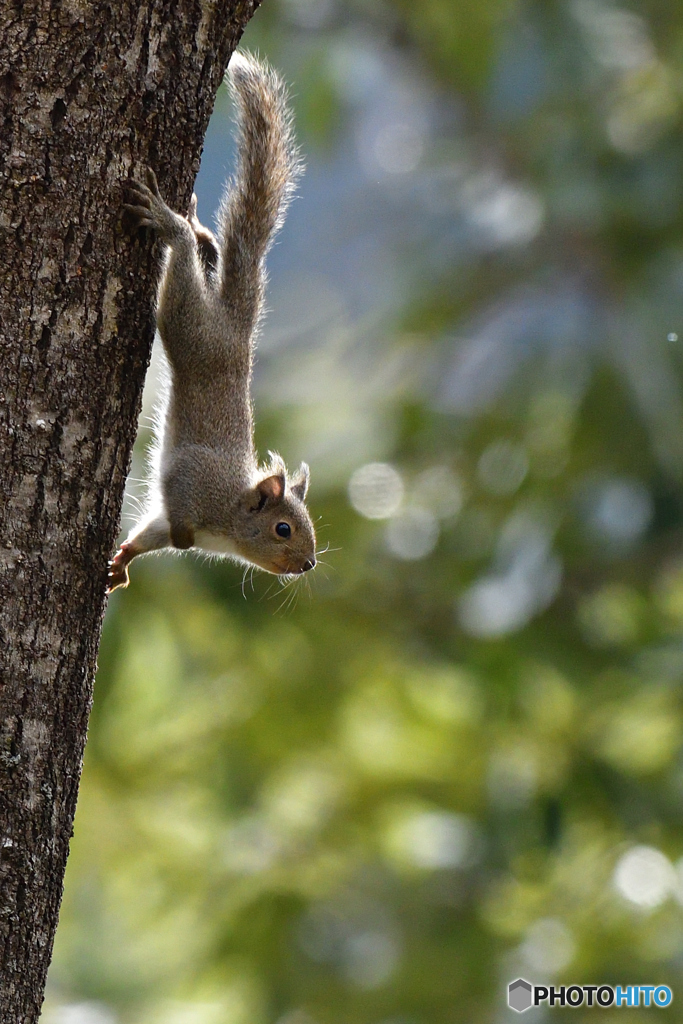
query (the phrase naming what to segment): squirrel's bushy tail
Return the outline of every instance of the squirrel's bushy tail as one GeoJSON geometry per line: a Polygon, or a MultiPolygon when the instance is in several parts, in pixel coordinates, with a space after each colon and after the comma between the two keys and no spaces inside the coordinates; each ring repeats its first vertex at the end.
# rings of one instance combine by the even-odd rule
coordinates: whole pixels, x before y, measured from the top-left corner
{"type": "Polygon", "coordinates": [[[301,162],[294,141],[285,88],[279,77],[265,64],[246,54],[234,52],[228,71],[228,79],[238,110],[238,163],[235,176],[229,184],[218,214],[221,249],[221,288],[223,297],[238,318],[246,317],[253,324],[258,317],[264,282],[263,260],[277,231],[281,225],[301,169],[301,162]]]}

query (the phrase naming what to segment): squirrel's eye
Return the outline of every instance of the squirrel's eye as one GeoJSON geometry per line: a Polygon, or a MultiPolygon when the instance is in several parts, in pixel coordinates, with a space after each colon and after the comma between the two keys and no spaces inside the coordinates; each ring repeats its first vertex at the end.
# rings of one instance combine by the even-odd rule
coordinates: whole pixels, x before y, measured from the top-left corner
{"type": "Polygon", "coordinates": [[[288,539],[291,535],[291,528],[289,524],[285,522],[280,522],[275,526],[275,531],[278,536],[283,539],[288,539]]]}

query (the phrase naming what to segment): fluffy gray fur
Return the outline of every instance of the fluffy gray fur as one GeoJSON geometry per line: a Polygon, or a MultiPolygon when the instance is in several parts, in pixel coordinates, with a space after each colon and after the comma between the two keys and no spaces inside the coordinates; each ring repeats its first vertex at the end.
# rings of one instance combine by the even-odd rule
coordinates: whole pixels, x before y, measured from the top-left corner
{"type": "Polygon", "coordinates": [[[160,417],[147,512],[111,561],[108,590],[128,584],[128,565],[135,556],[157,549],[198,547],[280,574],[298,574],[315,566],[315,532],[305,502],[309,473],[306,463],[290,478],[280,457],[271,453],[270,465],[259,468],[254,442],[250,386],[255,338],[262,310],[266,279],[264,260],[274,236],[281,225],[301,167],[294,141],[284,87],[275,73],[252,57],[235,53],[227,75],[238,110],[238,168],[229,184],[218,215],[218,239],[197,221],[195,196],[186,217],[172,211],[161,198],[154,172],[146,169],[146,184],[132,180],[125,182],[132,200],[124,207],[140,226],[151,227],[167,247],[158,293],[157,324],[170,370],[166,405],[160,417]]]}

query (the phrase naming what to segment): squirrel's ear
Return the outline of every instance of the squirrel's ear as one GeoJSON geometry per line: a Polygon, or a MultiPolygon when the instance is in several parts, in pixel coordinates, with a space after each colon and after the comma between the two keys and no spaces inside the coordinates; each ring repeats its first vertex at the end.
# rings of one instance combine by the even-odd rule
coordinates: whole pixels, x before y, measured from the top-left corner
{"type": "Polygon", "coordinates": [[[303,502],[306,496],[309,484],[310,472],[308,465],[303,461],[300,467],[294,477],[291,485],[291,489],[293,493],[299,500],[303,502]]]}
{"type": "Polygon", "coordinates": [[[262,480],[256,485],[256,489],[263,503],[268,500],[278,501],[283,497],[285,492],[286,480],[284,472],[272,475],[262,480]]]}

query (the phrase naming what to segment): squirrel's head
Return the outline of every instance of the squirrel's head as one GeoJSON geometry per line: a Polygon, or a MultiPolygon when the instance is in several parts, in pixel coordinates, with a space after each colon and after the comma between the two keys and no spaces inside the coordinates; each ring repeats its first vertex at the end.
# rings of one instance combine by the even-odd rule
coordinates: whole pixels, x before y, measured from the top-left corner
{"type": "Polygon", "coordinates": [[[305,503],[309,479],[309,467],[303,462],[297,473],[288,479],[284,463],[278,456],[271,453],[271,465],[262,477],[243,497],[236,546],[241,557],[267,571],[278,575],[303,573],[315,566],[316,541],[314,527],[305,503]]]}

